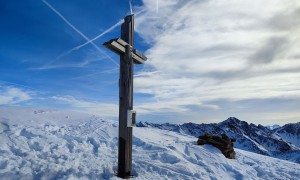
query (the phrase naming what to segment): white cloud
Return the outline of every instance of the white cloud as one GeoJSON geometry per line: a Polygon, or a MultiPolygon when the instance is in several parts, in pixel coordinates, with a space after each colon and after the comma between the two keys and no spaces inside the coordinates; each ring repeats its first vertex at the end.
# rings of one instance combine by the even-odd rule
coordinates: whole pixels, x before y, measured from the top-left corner
{"type": "Polygon", "coordinates": [[[32,96],[33,92],[26,91],[18,88],[12,87],[0,87],[1,92],[0,93],[0,105],[9,105],[16,104],[27,101],[32,99],[31,94],[32,96]]]}
{"type": "Polygon", "coordinates": [[[159,1],[158,12],[156,8],[156,1],[144,0],[144,8],[148,10],[143,14],[136,17],[136,29],[139,34],[152,47],[145,53],[149,59],[145,65],[144,72],[136,75],[135,86],[135,92],[149,94],[154,96],[151,102],[137,104],[142,109],[157,112],[159,108],[182,112],[187,111],[189,105],[208,106],[218,110],[218,104],[209,103],[220,99],[232,101],[255,99],[286,98],[300,98],[300,54],[297,47],[300,47],[300,1],[294,0],[289,1],[273,0],[249,0],[241,1],[237,0],[225,1],[218,0],[214,1],[200,0],[171,0],[159,1]]]}
{"type": "Polygon", "coordinates": [[[74,108],[78,110],[83,111],[94,114],[99,115],[105,117],[118,117],[118,110],[119,108],[117,104],[107,103],[91,102],[77,99],[72,96],[53,96],[52,99],[63,103],[69,105],[74,109],[74,108]]]}

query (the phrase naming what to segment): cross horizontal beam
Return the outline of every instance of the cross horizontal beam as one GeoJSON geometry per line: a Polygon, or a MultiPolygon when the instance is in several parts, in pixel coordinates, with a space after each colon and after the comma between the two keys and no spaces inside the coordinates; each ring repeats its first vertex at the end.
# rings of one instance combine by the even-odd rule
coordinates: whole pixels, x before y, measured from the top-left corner
{"type": "MultiPolygon", "coordinates": [[[[126,46],[131,46],[128,43],[123,40],[119,38],[115,38],[117,39],[112,39],[107,42],[106,41],[103,45],[107,48],[120,55],[125,54],[126,52],[126,46]]],[[[142,53],[135,49],[132,50],[132,54],[133,62],[136,64],[143,64],[147,59],[147,57],[142,54],[142,53]]]]}

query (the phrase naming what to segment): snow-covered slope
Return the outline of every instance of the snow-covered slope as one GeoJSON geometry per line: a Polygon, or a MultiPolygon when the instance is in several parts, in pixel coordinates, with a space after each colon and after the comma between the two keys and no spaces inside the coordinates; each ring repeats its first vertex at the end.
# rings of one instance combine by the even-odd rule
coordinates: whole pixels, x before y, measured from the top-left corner
{"type": "MultiPolygon", "coordinates": [[[[117,141],[118,125],[117,121],[104,120],[95,116],[68,111],[27,109],[10,107],[0,107],[0,179],[119,179],[114,175],[117,171],[117,141]]],[[[226,159],[219,150],[209,145],[201,146],[195,145],[196,137],[150,127],[134,128],[133,136],[133,173],[137,179],[298,179],[300,175],[300,165],[285,161],[236,149],[237,160],[226,159]]]]}

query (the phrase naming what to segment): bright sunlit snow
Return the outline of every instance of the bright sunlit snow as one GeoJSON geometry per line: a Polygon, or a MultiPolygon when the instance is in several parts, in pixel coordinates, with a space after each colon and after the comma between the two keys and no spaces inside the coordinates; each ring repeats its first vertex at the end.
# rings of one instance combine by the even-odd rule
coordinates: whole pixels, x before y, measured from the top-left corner
{"type": "MultiPolygon", "coordinates": [[[[30,109],[10,107],[0,107],[0,179],[104,179],[118,179],[115,175],[117,171],[117,152],[118,121],[104,120],[96,116],[69,111],[30,109]]],[[[144,127],[146,128],[133,128],[133,171],[134,179],[253,179],[298,179],[300,175],[300,165],[293,163],[236,149],[237,160],[226,159],[219,150],[209,145],[201,146],[195,145],[197,138],[159,129],[144,127]]]]}

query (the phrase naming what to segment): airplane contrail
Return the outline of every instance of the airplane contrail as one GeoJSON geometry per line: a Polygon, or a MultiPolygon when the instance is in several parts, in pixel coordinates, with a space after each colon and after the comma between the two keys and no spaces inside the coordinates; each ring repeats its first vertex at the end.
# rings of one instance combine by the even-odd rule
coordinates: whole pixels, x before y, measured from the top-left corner
{"type": "Polygon", "coordinates": [[[132,0],[129,0],[130,11],[132,15],[133,13],[132,6],[131,1],[132,0]]]}
{"type": "MultiPolygon", "coordinates": [[[[122,19],[120,20],[115,24],[106,30],[102,33],[90,40],[82,44],[75,47],[68,51],[72,51],[77,50],[86,45],[98,39],[104,35],[108,33],[114,29],[115,28],[119,26],[123,23],[124,20],[122,19]]],[[[140,14],[146,10],[147,9],[144,9],[136,13],[136,16],[140,14]]]]}
{"type": "Polygon", "coordinates": [[[7,81],[1,80],[0,79],[0,84],[2,82],[7,84],[11,84],[17,86],[24,87],[29,89],[36,90],[35,88],[28,86],[20,84],[7,81]]]}
{"type": "MultiPolygon", "coordinates": [[[[118,66],[120,65],[113,59],[109,56],[103,51],[94,43],[78,29],[73,25],[60,13],[52,6],[45,0],[43,0],[41,1],[45,4],[54,12],[67,24],[74,30],[79,34],[88,42],[95,47],[98,51],[99,52],[104,55],[108,58],[115,64],[118,66]]],[[[59,56],[53,61],[47,64],[46,65],[46,66],[52,63],[59,58],[63,56],[61,55],[59,56]]],[[[72,51],[70,50],[67,52],[69,53],[72,51]]],[[[66,54],[68,53],[63,53],[66,54]]]]}
{"type": "Polygon", "coordinates": [[[100,34],[92,39],[91,39],[88,41],[84,43],[73,48],[66,52],[67,53],[61,54],[64,56],[74,51],[79,49],[84,46],[98,39],[104,35],[108,33],[114,29],[122,24],[124,20],[122,19],[115,24],[100,34]]]}
{"type": "MultiPolygon", "coordinates": [[[[63,57],[68,55],[74,51],[78,50],[83,47],[87,45],[87,44],[91,44],[94,41],[113,30],[115,28],[119,26],[123,23],[124,20],[122,19],[115,24],[97,36],[92,39],[88,40],[84,43],[73,48],[63,53],[58,56],[52,61],[43,66],[45,67],[40,69],[44,69],[50,64],[51,64],[56,61],[63,57]]],[[[41,0],[58,15],[68,24],[76,31],[79,33],[81,33],[84,38],[84,34],[82,33],[68,21],[56,10],[48,3],[44,0],[41,0]]],[[[144,9],[136,13],[136,17],[137,16],[146,10],[147,9],[144,9]]],[[[105,53],[104,55],[108,57],[111,60],[115,62],[112,58],[105,53]]],[[[101,51],[103,52],[102,54],[105,52],[101,51]]]]}

